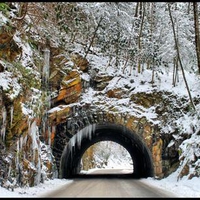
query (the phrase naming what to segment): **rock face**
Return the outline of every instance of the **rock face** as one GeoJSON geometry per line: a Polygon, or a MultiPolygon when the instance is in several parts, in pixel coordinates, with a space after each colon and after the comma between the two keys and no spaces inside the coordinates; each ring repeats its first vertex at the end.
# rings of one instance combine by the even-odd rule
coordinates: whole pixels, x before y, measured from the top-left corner
{"type": "Polygon", "coordinates": [[[13,61],[16,57],[22,53],[22,50],[16,43],[13,39],[14,34],[16,30],[16,28],[8,25],[9,26],[1,26],[0,29],[0,57],[8,61],[13,61]]]}
{"type": "Polygon", "coordinates": [[[55,171],[53,168],[53,156],[45,143],[41,140],[42,135],[39,130],[42,120],[41,115],[43,115],[43,102],[40,90],[41,82],[40,78],[35,70],[35,65],[31,61],[27,63],[24,59],[22,64],[21,59],[23,51],[22,47],[19,47],[17,43],[14,39],[17,29],[9,24],[0,27],[0,72],[1,77],[5,82],[0,89],[0,137],[0,174],[1,172],[0,182],[1,186],[8,188],[13,188],[16,186],[34,186],[46,179],[54,177],[55,171]]]}
{"type": "Polygon", "coordinates": [[[54,105],[55,104],[61,102],[65,102],[67,104],[73,103],[78,101],[79,98],[81,94],[81,88],[82,90],[80,74],[79,75],[78,71],[72,71],[67,75],[63,77],[65,78],[62,79],[58,95],[55,99],[52,100],[54,105]]]}

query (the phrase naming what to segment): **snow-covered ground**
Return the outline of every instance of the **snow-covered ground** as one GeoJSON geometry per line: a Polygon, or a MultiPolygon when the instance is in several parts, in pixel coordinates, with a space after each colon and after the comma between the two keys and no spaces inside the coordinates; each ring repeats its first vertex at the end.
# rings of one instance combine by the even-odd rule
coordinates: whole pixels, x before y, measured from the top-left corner
{"type": "MultiPolygon", "coordinates": [[[[153,178],[141,179],[143,182],[157,187],[160,188],[164,189],[173,193],[178,197],[200,197],[200,178],[193,178],[192,180],[184,179],[177,181],[176,178],[176,172],[175,172],[169,176],[168,177],[161,180],[156,180],[153,178]]],[[[0,187],[0,197],[38,197],[55,189],[72,182],[74,180],[68,179],[52,179],[54,180],[49,180],[34,187],[21,188],[17,188],[12,191],[8,190],[4,188],[0,187]]]]}

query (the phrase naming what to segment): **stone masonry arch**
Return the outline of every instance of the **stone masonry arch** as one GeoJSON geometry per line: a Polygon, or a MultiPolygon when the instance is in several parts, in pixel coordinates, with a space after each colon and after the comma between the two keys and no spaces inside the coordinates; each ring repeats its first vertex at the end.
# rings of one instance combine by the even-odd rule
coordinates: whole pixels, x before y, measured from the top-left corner
{"type": "MultiPolygon", "coordinates": [[[[133,155],[132,151],[129,147],[125,142],[127,139],[132,146],[132,142],[135,144],[131,147],[138,152],[140,156],[142,155],[144,160],[136,161],[135,162],[142,168],[140,173],[138,173],[140,177],[145,177],[154,175],[158,177],[163,177],[162,166],[162,140],[159,135],[159,131],[155,125],[144,117],[139,118],[128,113],[123,113],[101,110],[96,107],[86,105],[74,104],[75,105],[63,106],[55,111],[49,113],[49,123],[54,131],[52,134],[53,135],[51,144],[53,153],[55,158],[57,168],[59,173],[61,177],[66,177],[68,172],[63,172],[63,168],[65,170],[72,169],[64,162],[67,160],[68,154],[66,149],[70,147],[70,141],[74,135],[77,139],[75,141],[79,141],[81,137],[75,135],[88,129],[88,127],[95,126],[97,127],[97,130],[102,129],[109,135],[108,129],[113,132],[115,126],[119,128],[120,132],[124,132],[121,130],[125,130],[127,132],[124,136],[120,136],[116,142],[129,149],[129,152],[133,159],[137,159],[137,156],[133,155]],[[143,161],[145,165],[141,167],[141,164],[143,161]],[[129,138],[126,134],[133,135],[129,138]],[[149,172],[142,172],[142,171],[146,170],[149,172]],[[142,153],[142,149],[144,150],[143,155],[142,153]],[[105,127],[110,127],[106,129],[105,127]],[[69,143],[69,146],[66,145],[69,143]]],[[[84,148],[87,148],[98,140],[106,140],[106,135],[102,133],[103,137],[94,137],[92,141],[87,138],[87,142],[82,141],[81,145],[83,148],[82,150],[75,153],[74,155],[76,158],[76,154],[80,157],[83,152],[84,148]]],[[[78,163],[81,159],[77,157],[75,162],[68,162],[73,165],[77,165],[75,170],[71,173],[73,174],[78,171],[78,163]]],[[[114,140],[111,132],[111,134],[108,139],[114,140]]],[[[76,142],[75,146],[79,145],[76,142]]],[[[132,175],[136,177],[136,174],[132,175]]]]}
{"type": "Polygon", "coordinates": [[[60,171],[60,178],[70,178],[76,175],[80,172],[80,165],[82,156],[86,149],[95,143],[101,141],[106,140],[110,140],[116,142],[124,147],[130,154],[133,161],[133,165],[134,170],[130,177],[137,178],[151,177],[154,175],[153,164],[150,153],[144,142],[139,138],[137,134],[134,133],[125,127],[121,125],[106,123],[101,124],[93,124],[88,126],[81,130],[71,138],[67,145],[66,145],[61,158],[60,171]]]}

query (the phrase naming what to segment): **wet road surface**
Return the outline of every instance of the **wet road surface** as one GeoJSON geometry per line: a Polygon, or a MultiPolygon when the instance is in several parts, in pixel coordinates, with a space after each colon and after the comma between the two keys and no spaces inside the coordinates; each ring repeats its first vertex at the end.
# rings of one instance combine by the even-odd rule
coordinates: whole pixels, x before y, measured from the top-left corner
{"type": "Polygon", "coordinates": [[[97,171],[85,176],[84,175],[73,179],[67,179],[70,180],[74,180],[70,183],[67,183],[63,186],[55,190],[50,193],[42,195],[41,197],[68,197],[72,198],[81,197],[123,197],[123,198],[127,197],[131,198],[144,197],[150,198],[155,197],[176,197],[175,194],[169,192],[164,190],[159,189],[154,186],[147,185],[146,183],[142,182],[142,180],[129,178],[128,174],[123,175],[123,173],[118,173],[118,177],[114,172],[107,174],[103,171],[97,171]]]}

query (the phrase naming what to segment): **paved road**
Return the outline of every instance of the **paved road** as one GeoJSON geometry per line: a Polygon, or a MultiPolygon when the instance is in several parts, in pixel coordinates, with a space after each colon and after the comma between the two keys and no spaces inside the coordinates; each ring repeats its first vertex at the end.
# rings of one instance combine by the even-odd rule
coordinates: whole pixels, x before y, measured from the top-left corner
{"type": "MultiPolygon", "coordinates": [[[[134,198],[141,197],[177,197],[172,194],[172,193],[161,190],[155,187],[152,187],[142,182],[141,180],[137,179],[132,179],[124,177],[123,179],[123,176],[119,178],[114,176],[101,176],[103,177],[97,176],[98,177],[93,176],[89,177],[89,176],[86,178],[75,178],[71,183],[67,183],[66,186],[63,186],[58,189],[47,195],[43,195],[42,197],[70,197],[72,198],[81,197],[130,197],[134,198]]],[[[98,173],[96,170],[94,173],[98,173]]]]}

